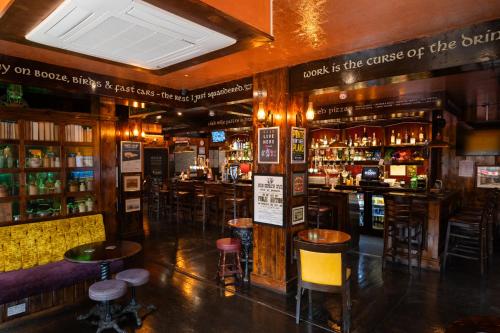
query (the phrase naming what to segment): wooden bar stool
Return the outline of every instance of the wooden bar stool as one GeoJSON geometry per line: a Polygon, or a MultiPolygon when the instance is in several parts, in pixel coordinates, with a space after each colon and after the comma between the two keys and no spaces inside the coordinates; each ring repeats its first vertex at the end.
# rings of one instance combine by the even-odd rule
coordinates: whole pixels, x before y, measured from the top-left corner
{"type": "Polygon", "coordinates": [[[311,216],[316,222],[316,228],[320,228],[320,223],[321,217],[326,216],[330,217],[331,224],[330,228],[333,228],[334,223],[333,218],[333,212],[330,206],[321,205],[320,193],[320,189],[308,189],[308,224],[311,216]]]}
{"type": "Polygon", "coordinates": [[[383,258],[382,268],[385,269],[387,257],[391,257],[392,261],[395,262],[396,258],[406,259],[408,264],[408,270],[411,275],[412,269],[412,262],[414,258],[417,262],[417,265],[420,273],[423,247],[424,227],[427,212],[426,201],[415,200],[415,212],[412,212],[412,198],[396,195],[384,195],[385,209],[384,235],[383,258]]]}
{"type": "MultiPolygon", "coordinates": [[[[207,188],[204,183],[194,184],[195,200],[195,217],[201,215],[202,224],[203,232],[205,232],[206,224],[210,211],[210,205],[218,205],[216,195],[208,193],[207,188]],[[197,215],[196,213],[202,213],[197,215]]],[[[216,216],[216,220],[218,220],[218,209],[215,209],[216,216]]]]}
{"type": "Polygon", "coordinates": [[[224,284],[225,277],[230,276],[236,275],[239,279],[241,281],[243,273],[240,260],[241,242],[238,238],[221,238],[216,241],[216,246],[219,251],[218,274],[218,280],[224,284]],[[229,257],[233,257],[230,262],[229,257]]]}
{"type": "Polygon", "coordinates": [[[181,186],[179,182],[175,181],[172,184],[171,198],[171,202],[176,208],[171,211],[175,211],[176,217],[176,223],[178,224],[180,220],[180,214],[183,213],[183,218],[186,213],[189,212],[188,208],[190,192],[185,190],[184,186],[181,186]]]}
{"type": "Polygon", "coordinates": [[[223,200],[223,205],[222,228],[221,232],[224,233],[224,230],[226,222],[226,216],[230,216],[230,219],[241,217],[246,217],[248,213],[248,200],[243,197],[238,197],[236,191],[235,187],[232,185],[227,185],[224,187],[223,200]],[[243,212],[241,213],[241,209],[243,212]]]}

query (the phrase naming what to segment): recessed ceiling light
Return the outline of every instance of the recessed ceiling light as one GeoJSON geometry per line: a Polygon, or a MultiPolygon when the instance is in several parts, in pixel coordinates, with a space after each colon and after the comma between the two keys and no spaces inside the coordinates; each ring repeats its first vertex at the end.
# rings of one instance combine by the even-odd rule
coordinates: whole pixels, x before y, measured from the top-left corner
{"type": "Polygon", "coordinates": [[[178,117],[179,116],[182,116],[182,112],[177,112],[178,117]]]}
{"type": "Polygon", "coordinates": [[[215,116],[215,112],[212,110],[209,111],[209,116],[211,117],[215,116]]]}
{"type": "Polygon", "coordinates": [[[156,119],[160,120],[158,119],[162,119],[162,116],[161,115],[157,115],[156,118],[156,119]]]}
{"type": "Polygon", "coordinates": [[[184,74],[184,77],[189,77],[189,74],[184,74]]]}
{"type": "Polygon", "coordinates": [[[37,26],[25,36],[28,40],[53,47],[149,69],[159,69],[194,58],[213,51],[227,47],[235,43],[235,39],[176,15],[141,0],[106,1],[98,0],[66,0],[37,26]]]}

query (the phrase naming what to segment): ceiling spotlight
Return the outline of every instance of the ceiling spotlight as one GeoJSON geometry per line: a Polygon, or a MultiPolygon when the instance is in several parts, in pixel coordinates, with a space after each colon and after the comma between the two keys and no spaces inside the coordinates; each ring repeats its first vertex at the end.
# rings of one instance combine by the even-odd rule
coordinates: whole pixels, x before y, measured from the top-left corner
{"type": "Polygon", "coordinates": [[[179,116],[182,116],[182,112],[177,112],[178,117],[179,116]]]}
{"type": "Polygon", "coordinates": [[[339,99],[343,100],[347,98],[347,92],[345,91],[340,91],[339,95],[339,99]]]}
{"type": "Polygon", "coordinates": [[[157,115],[156,118],[157,119],[159,120],[163,118],[162,117],[161,115],[157,115]]]}
{"type": "Polygon", "coordinates": [[[215,112],[212,110],[209,111],[209,116],[212,117],[216,116],[215,115],[215,112]]]}

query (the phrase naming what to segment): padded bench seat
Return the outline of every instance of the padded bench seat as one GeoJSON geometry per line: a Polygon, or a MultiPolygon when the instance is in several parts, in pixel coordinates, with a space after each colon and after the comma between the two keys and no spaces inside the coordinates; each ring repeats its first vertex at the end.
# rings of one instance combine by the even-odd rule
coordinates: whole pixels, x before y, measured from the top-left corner
{"type": "MultiPolygon", "coordinates": [[[[98,280],[100,276],[100,269],[98,264],[83,264],[73,263],[64,260],[30,268],[0,273],[0,304],[16,301],[27,297],[68,287],[83,281],[90,280],[98,280]]],[[[115,273],[119,271],[123,270],[123,261],[116,261],[111,263],[111,272],[115,273]]]]}

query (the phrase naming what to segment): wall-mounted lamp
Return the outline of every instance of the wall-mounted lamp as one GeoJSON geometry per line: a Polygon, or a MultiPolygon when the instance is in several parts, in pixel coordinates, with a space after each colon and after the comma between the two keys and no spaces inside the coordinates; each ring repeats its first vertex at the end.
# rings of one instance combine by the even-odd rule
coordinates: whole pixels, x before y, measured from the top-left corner
{"type": "Polygon", "coordinates": [[[266,116],[266,112],[264,108],[264,104],[261,100],[259,103],[259,106],[257,114],[257,119],[262,122],[263,121],[265,120],[266,116]]]}
{"type": "Polygon", "coordinates": [[[144,138],[146,137],[146,134],[143,130],[141,133],[141,137],[144,138]]]}
{"type": "Polygon", "coordinates": [[[135,128],[132,133],[134,137],[138,137],[139,135],[139,130],[136,128],[135,128]]]}
{"type": "Polygon", "coordinates": [[[315,112],[313,107],[313,103],[309,101],[308,106],[306,113],[306,118],[309,122],[310,121],[314,120],[315,116],[315,112]]]}

